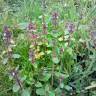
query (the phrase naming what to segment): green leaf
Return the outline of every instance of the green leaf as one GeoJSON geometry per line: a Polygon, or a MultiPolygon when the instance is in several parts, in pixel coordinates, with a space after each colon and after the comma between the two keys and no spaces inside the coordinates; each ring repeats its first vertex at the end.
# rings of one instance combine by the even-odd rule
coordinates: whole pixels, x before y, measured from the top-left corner
{"type": "Polygon", "coordinates": [[[64,88],[64,83],[61,83],[60,86],[60,88],[64,88]]]}
{"type": "Polygon", "coordinates": [[[13,85],[13,92],[18,92],[20,88],[20,87],[17,83],[13,85]]]}
{"type": "Polygon", "coordinates": [[[26,29],[28,25],[28,23],[26,22],[22,22],[24,23],[20,23],[18,24],[20,29],[26,29]]]}
{"type": "Polygon", "coordinates": [[[34,85],[37,87],[42,87],[42,84],[39,82],[38,82],[34,85]]]}
{"type": "Polygon", "coordinates": [[[53,37],[52,34],[47,34],[47,36],[45,36],[49,39],[47,40],[52,40],[53,37]]]}
{"type": "Polygon", "coordinates": [[[57,64],[61,61],[57,58],[59,57],[53,57],[52,60],[55,64],[57,64]]]}
{"type": "Polygon", "coordinates": [[[22,92],[21,96],[30,96],[30,92],[29,89],[23,89],[22,92]]]}
{"type": "Polygon", "coordinates": [[[46,82],[51,78],[51,74],[50,73],[46,73],[39,79],[42,81],[46,82]]]}
{"type": "Polygon", "coordinates": [[[55,92],[51,91],[49,92],[49,96],[55,96],[55,92]]]}
{"type": "Polygon", "coordinates": [[[10,74],[9,76],[9,80],[13,80],[14,77],[10,74]]]}
{"type": "Polygon", "coordinates": [[[72,48],[68,48],[67,51],[70,55],[74,54],[71,52],[73,51],[72,48]]]}
{"type": "Polygon", "coordinates": [[[44,80],[44,81],[48,81],[50,79],[51,75],[52,74],[46,74],[44,80]]]}
{"type": "Polygon", "coordinates": [[[55,74],[57,78],[62,77],[65,79],[69,77],[69,74],[63,74],[59,72],[55,72],[55,74]]]}
{"type": "Polygon", "coordinates": [[[48,93],[50,89],[50,85],[48,84],[45,85],[45,89],[48,93]]]}
{"type": "Polygon", "coordinates": [[[17,59],[21,57],[19,54],[13,54],[12,58],[13,57],[15,59],[17,59]]]}
{"type": "Polygon", "coordinates": [[[61,95],[62,91],[60,87],[59,87],[55,89],[55,92],[57,96],[63,96],[61,95]]]}
{"type": "Polygon", "coordinates": [[[36,89],[36,93],[37,95],[41,95],[45,96],[45,90],[42,88],[38,88],[40,89],[36,89]]]}
{"type": "Polygon", "coordinates": [[[6,65],[8,61],[8,58],[4,58],[2,62],[3,62],[4,65],[6,65]]]}
{"type": "Polygon", "coordinates": [[[71,87],[67,85],[66,84],[65,89],[69,91],[72,90],[72,87],[71,87]]]}

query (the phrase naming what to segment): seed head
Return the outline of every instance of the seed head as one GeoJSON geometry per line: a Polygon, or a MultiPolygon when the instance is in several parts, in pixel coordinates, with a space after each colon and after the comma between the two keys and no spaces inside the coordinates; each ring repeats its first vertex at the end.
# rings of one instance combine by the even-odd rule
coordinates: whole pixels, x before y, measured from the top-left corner
{"type": "Polygon", "coordinates": [[[29,62],[30,60],[33,64],[35,61],[35,54],[33,50],[31,48],[29,51],[29,62]]]}

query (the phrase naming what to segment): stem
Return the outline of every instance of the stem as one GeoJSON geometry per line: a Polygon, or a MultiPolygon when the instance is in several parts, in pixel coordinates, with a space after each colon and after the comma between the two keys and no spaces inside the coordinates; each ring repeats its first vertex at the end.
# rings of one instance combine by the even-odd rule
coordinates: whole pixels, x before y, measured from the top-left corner
{"type": "Polygon", "coordinates": [[[53,62],[52,71],[52,79],[51,84],[53,87],[54,81],[54,64],[53,62]]]}

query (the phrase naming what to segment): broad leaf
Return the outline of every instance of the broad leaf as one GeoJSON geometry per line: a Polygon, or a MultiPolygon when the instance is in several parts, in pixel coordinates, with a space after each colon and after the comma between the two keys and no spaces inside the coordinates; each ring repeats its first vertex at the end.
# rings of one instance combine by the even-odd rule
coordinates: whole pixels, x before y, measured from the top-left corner
{"type": "Polygon", "coordinates": [[[17,83],[13,85],[13,92],[18,92],[20,88],[20,87],[17,83]]]}
{"type": "Polygon", "coordinates": [[[38,82],[34,85],[37,87],[42,87],[42,84],[39,82],[38,82]]]}
{"type": "Polygon", "coordinates": [[[36,94],[38,95],[42,95],[45,96],[45,89],[41,88],[40,88],[36,90],[36,94]]]}
{"type": "Polygon", "coordinates": [[[23,89],[22,92],[21,96],[30,96],[30,92],[29,89],[23,89]]]}
{"type": "Polygon", "coordinates": [[[13,57],[15,59],[17,59],[21,57],[19,54],[13,54],[12,58],[13,57]]]}
{"type": "Polygon", "coordinates": [[[59,57],[53,57],[52,60],[55,64],[57,64],[61,61],[57,58],[59,57]]]}
{"type": "Polygon", "coordinates": [[[50,91],[49,94],[49,96],[55,96],[55,92],[54,91],[50,91]]]}

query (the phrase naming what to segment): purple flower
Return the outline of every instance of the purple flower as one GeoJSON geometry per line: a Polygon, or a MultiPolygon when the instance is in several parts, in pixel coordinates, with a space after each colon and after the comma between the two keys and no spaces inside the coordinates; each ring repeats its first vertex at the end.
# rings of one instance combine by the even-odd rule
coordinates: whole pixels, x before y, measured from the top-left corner
{"type": "Polygon", "coordinates": [[[31,32],[36,31],[36,24],[32,23],[29,23],[28,27],[28,31],[33,31],[31,32]]]}
{"type": "Polygon", "coordinates": [[[66,26],[69,33],[73,33],[75,30],[75,25],[73,23],[69,22],[69,24],[68,22],[66,26]]]}
{"type": "Polygon", "coordinates": [[[58,22],[57,19],[58,21],[59,14],[57,12],[53,12],[52,15],[52,22],[54,26],[57,26],[58,22]]]}
{"type": "Polygon", "coordinates": [[[53,12],[52,15],[52,19],[56,20],[56,18],[57,20],[59,16],[57,12],[53,12]]]}
{"type": "Polygon", "coordinates": [[[4,40],[7,45],[9,45],[10,44],[11,36],[12,35],[9,28],[7,27],[9,26],[4,26],[4,30],[3,28],[4,34],[4,40]]]}
{"type": "Polygon", "coordinates": [[[31,34],[32,39],[37,39],[39,36],[35,34],[31,34]]]}

